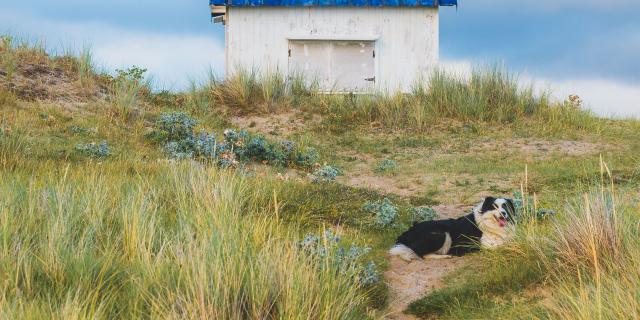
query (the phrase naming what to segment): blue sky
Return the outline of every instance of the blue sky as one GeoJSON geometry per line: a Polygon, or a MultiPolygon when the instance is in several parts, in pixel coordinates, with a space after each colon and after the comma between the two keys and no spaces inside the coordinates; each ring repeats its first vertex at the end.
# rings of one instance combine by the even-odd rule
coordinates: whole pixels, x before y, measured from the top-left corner
{"type": "MultiPolygon", "coordinates": [[[[532,81],[540,88],[551,88],[556,96],[561,97],[574,93],[581,94],[590,107],[602,114],[632,114],[640,116],[640,20],[640,0],[619,0],[614,3],[602,1],[581,0],[534,1],[530,0],[459,0],[459,8],[441,8],[441,60],[445,66],[463,73],[468,71],[474,64],[503,63],[526,81],[532,81]]],[[[133,65],[147,67],[159,86],[176,89],[184,87],[190,79],[201,78],[210,67],[221,72],[224,58],[223,31],[222,26],[210,24],[207,0],[156,1],[142,0],[133,1],[127,0],[95,1],[85,0],[33,0],[29,1],[1,1],[0,6],[0,31],[45,41],[47,46],[60,52],[90,45],[100,66],[106,70],[133,65]]]]}

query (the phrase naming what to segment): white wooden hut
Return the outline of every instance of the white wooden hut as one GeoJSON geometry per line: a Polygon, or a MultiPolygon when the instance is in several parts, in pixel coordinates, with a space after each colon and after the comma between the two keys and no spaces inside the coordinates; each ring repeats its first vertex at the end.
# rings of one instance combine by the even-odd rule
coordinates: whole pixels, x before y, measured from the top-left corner
{"type": "Polygon", "coordinates": [[[439,47],[439,6],[457,6],[457,0],[210,0],[214,22],[225,23],[226,71],[228,75],[238,71],[279,72],[290,75],[303,73],[309,81],[315,80],[323,91],[344,92],[368,92],[376,90],[398,90],[407,91],[418,78],[426,75],[437,66],[439,47]]]}

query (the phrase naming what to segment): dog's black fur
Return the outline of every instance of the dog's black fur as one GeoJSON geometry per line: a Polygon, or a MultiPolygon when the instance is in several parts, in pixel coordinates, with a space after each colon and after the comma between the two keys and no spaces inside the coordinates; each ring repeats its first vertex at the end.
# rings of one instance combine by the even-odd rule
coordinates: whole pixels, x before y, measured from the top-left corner
{"type": "Polygon", "coordinates": [[[512,200],[508,199],[499,199],[492,197],[488,197],[481,206],[477,207],[473,212],[463,217],[456,219],[441,220],[416,223],[407,231],[400,236],[397,241],[397,245],[403,245],[412,250],[417,256],[421,257],[438,252],[438,254],[459,256],[479,250],[479,244],[483,236],[483,232],[476,221],[476,217],[490,211],[499,210],[503,218],[509,223],[513,223],[513,216],[515,212],[515,208],[512,200]],[[445,252],[440,252],[447,241],[447,234],[451,237],[450,248],[445,252]],[[496,205],[497,200],[501,205],[496,205]]]}

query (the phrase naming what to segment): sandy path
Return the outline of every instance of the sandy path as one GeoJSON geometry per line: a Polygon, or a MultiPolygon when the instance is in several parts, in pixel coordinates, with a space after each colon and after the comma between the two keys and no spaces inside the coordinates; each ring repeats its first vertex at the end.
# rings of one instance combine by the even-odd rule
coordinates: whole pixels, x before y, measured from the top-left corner
{"type": "Polygon", "coordinates": [[[384,275],[390,290],[392,298],[390,303],[389,314],[386,318],[392,320],[402,320],[419,319],[411,315],[404,314],[403,311],[407,308],[409,304],[425,296],[431,292],[445,286],[443,279],[445,276],[464,264],[464,258],[439,259],[415,260],[410,263],[396,257],[392,257],[390,263],[390,268],[384,275]]]}

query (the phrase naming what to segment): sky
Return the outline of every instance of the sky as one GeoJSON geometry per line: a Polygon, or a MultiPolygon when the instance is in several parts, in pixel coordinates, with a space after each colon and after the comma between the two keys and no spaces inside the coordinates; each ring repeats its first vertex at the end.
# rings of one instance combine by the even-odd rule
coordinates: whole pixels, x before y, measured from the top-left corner
{"type": "MultiPolygon", "coordinates": [[[[588,107],[602,115],[640,117],[640,12],[640,0],[619,0],[614,3],[598,0],[557,0],[549,1],[517,0],[459,0],[459,7],[441,7],[440,56],[442,65],[446,68],[466,75],[474,66],[498,63],[517,73],[524,83],[530,83],[537,88],[550,90],[559,100],[571,94],[580,94],[588,107]]],[[[201,81],[210,70],[222,74],[224,62],[224,30],[220,24],[211,24],[207,0],[135,0],[114,0],[106,1],[84,0],[0,0],[0,33],[7,33],[35,41],[43,41],[51,51],[62,53],[90,48],[99,67],[106,71],[135,65],[147,68],[156,85],[161,88],[178,90],[184,88],[192,81],[201,81]]]]}

